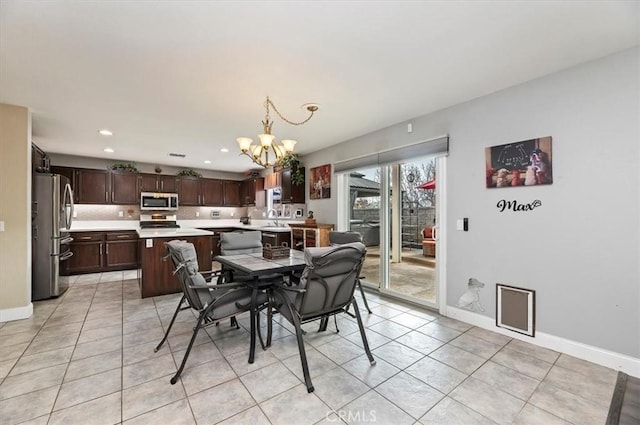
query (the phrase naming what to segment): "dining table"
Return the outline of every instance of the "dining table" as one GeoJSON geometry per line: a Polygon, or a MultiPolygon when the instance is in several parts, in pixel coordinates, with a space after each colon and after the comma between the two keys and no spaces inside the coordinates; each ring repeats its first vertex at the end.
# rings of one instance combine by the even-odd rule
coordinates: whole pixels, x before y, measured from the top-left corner
{"type": "Polygon", "coordinates": [[[231,255],[217,255],[214,260],[221,264],[223,270],[227,269],[252,278],[246,280],[246,284],[252,288],[250,311],[250,349],[248,362],[253,364],[255,356],[256,334],[257,330],[256,328],[257,300],[259,291],[273,284],[274,280],[270,279],[260,279],[268,275],[280,274],[283,277],[297,271],[303,270],[306,264],[304,252],[296,250],[290,250],[289,256],[281,258],[265,258],[262,253],[254,253],[231,255]]]}

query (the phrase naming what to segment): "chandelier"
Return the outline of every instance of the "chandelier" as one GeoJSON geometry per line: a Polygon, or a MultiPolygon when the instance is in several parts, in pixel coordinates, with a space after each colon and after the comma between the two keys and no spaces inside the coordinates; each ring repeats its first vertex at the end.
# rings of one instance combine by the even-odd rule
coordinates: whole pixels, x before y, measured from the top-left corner
{"type": "Polygon", "coordinates": [[[280,145],[275,140],[275,136],[271,134],[271,130],[273,123],[270,119],[269,111],[271,107],[282,120],[291,125],[297,126],[308,122],[319,108],[318,104],[306,104],[302,106],[310,113],[308,117],[300,122],[293,122],[284,117],[278,110],[271,100],[267,97],[265,103],[266,114],[263,123],[263,133],[258,135],[259,143],[253,145],[253,140],[248,137],[240,137],[236,139],[239,145],[242,154],[250,157],[253,162],[265,168],[270,167],[278,163],[288,154],[292,153],[297,142],[294,140],[282,140],[280,145]]]}

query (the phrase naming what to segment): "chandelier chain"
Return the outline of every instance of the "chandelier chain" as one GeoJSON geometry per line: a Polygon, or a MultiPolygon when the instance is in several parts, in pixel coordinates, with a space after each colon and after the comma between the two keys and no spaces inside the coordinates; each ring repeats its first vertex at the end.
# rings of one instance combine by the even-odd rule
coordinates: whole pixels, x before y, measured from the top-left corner
{"type": "Polygon", "coordinates": [[[267,99],[265,103],[266,105],[267,114],[266,116],[268,121],[269,117],[269,105],[270,105],[279,117],[284,121],[289,124],[294,126],[298,126],[304,124],[310,120],[313,116],[314,115],[314,111],[310,110],[310,115],[304,120],[300,122],[294,122],[289,120],[281,114],[271,100],[267,97],[267,99]]]}

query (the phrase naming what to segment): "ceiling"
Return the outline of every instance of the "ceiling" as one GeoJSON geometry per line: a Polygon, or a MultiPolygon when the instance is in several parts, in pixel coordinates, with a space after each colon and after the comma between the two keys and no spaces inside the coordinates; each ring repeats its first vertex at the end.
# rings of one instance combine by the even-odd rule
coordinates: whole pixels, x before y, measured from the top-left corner
{"type": "Polygon", "coordinates": [[[303,155],[351,138],[600,57],[638,45],[640,1],[308,1],[100,1],[82,2],[1,0],[0,5],[0,102],[30,107],[33,115],[33,141],[48,152],[194,168],[240,172],[254,167],[248,157],[238,156],[237,136],[254,137],[261,132],[265,97],[269,96],[288,120],[299,121],[307,115],[301,104],[315,102],[322,106],[311,121],[301,126],[289,126],[272,112],[275,139],[298,139],[297,152],[303,155]],[[115,133],[110,138],[97,134],[102,127],[115,133]],[[185,153],[185,159],[168,157],[168,152],[185,153]],[[113,148],[115,153],[104,153],[105,146],[113,148]],[[230,153],[219,152],[225,146],[230,153]]]}

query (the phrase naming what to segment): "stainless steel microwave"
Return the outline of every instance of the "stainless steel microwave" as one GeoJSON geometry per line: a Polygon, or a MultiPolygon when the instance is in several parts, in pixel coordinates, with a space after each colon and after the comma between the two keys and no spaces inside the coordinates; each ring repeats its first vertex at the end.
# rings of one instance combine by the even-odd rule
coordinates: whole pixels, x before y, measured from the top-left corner
{"type": "Polygon", "coordinates": [[[165,193],[143,192],[142,191],[140,201],[140,209],[144,211],[152,210],[171,211],[178,210],[178,193],[165,193]]]}

